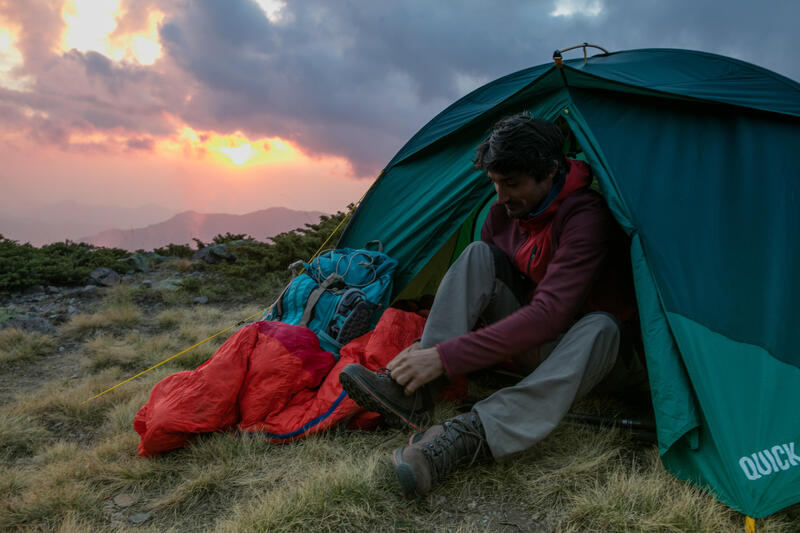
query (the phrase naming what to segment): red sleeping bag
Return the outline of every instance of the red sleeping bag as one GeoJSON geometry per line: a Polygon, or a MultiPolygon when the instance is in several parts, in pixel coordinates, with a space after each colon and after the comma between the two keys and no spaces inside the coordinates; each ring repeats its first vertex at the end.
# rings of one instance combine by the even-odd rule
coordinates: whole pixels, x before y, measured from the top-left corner
{"type": "Polygon", "coordinates": [[[340,358],[337,363],[332,354],[322,350],[315,334],[306,327],[263,321],[245,326],[229,338],[210,359],[193,371],[184,371],[168,376],[154,386],[148,401],[135,416],[134,427],[141,437],[137,452],[145,457],[183,447],[193,435],[236,428],[244,432],[257,433],[278,442],[299,438],[326,429],[354,416],[355,426],[375,422],[377,415],[365,411],[354,403],[342,389],[338,377],[342,368],[349,363],[360,363],[373,370],[383,367],[399,352],[421,336],[425,319],[418,315],[391,308],[385,311],[374,330],[350,342],[340,350],[340,358]]]}

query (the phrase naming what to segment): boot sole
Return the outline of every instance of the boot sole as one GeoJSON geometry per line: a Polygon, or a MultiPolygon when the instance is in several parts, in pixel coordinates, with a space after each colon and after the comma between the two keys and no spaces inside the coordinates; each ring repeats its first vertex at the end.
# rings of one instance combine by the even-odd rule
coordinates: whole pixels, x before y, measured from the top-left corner
{"type": "Polygon", "coordinates": [[[339,376],[339,380],[343,388],[351,398],[360,406],[383,415],[387,423],[396,427],[402,427],[409,426],[418,431],[422,430],[421,425],[422,421],[420,417],[410,416],[387,402],[371,390],[364,381],[355,376],[342,372],[339,376]]]}
{"type": "Polygon", "coordinates": [[[404,448],[399,448],[394,450],[392,457],[392,463],[402,491],[406,497],[411,498],[417,495],[417,480],[414,472],[410,465],[402,461],[402,452],[404,448]]]}

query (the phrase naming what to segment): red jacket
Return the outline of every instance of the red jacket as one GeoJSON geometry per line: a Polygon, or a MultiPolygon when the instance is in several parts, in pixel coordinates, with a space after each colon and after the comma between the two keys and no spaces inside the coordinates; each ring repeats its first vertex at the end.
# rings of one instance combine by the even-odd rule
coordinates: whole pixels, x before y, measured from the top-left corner
{"type": "Polygon", "coordinates": [[[499,247],[510,257],[516,268],[536,284],[528,304],[509,316],[491,325],[437,345],[446,373],[454,376],[489,367],[557,338],[585,313],[600,310],[612,313],[622,322],[630,320],[635,316],[635,309],[628,240],[614,220],[603,197],[589,188],[591,177],[588,165],[579,161],[571,161],[562,190],[549,206],[535,216],[525,219],[510,219],[502,205],[496,204],[492,206],[482,229],[482,240],[499,247]]]}

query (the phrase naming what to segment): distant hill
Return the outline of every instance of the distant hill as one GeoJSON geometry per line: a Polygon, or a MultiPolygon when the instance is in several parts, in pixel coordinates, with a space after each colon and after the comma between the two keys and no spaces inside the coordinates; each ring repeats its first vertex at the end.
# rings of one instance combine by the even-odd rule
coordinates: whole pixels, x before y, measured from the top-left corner
{"type": "Polygon", "coordinates": [[[0,212],[0,233],[7,238],[21,242],[29,242],[36,246],[69,239],[75,241],[86,235],[91,235],[109,228],[133,228],[140,227],[155,221],[164,220],[175,214],[175,210],[155,205],[147,205],[134,208],[126,207],[93,205],[76,202],[59,202],[42,207],[21,209],[14,213],[0,212]]]}
{"type": "Polygon", "coordinates": [[[316,211],[299,211],[281,207],[274,207],[241,215],[223,214],[207,214],[190,211],[180,213],[163,222],[133,229],[111,229],[80,239],[80,241],[107,247],[116,247],[132,251],[139,249],[149,250],[169,244],[192,244],[192,239],[197,238],[205,242],[211,241],[215,235],[228,233],[249,235],[259,240],[264,240],[279,233],[302,227],[307,223],[317,223],[324,213],[316,211]]]}

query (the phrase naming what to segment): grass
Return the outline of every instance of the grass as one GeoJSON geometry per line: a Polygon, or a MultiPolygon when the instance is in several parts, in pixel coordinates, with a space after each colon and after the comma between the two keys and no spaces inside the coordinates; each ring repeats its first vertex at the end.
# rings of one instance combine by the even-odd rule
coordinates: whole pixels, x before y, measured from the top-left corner
{"type": "MultiPolygon", "coordinates": [[[[61,337],[49,337],[8,329],[0,332],[0,354],[17,366],[0,366],[5,382],[24,364],[46,375],[34,388],[18,387],[0,407],[0,531],[208,531],[231,532],[270,531],[402,531],[711,532],[742,531],[744,518],[706,493],[669,475],[663,468],[654,445],[638,442],[622,431],[595,432],[562,424],[549,438],[512,461],[479,465],[452,475],[428,496],[412,501],[401,496],[387,459],[408,435],[389,430],[354,432],[338,429],[290,444],[279,445],[226,433],[200,436],[183,449],[150,460],[136,456],[138,437],[131,424],[154,384],[173,372],[195,367],[209,357],[230,332],[93,401],[86,399],[257,311],[259,306],[174,306],[149,314],[135,301],[135,292],[122,288],[109,291],[95,313],[75,317],[61,329],[61,337]],[[62,336],[75,346],[59,362],[72,370],[45,372],[51,363],[41,357],[65,342],[62,336]],[[121,495],[130,496],[133,503],[125,508],[114,502],[121,495]],[[138,526],[129,519],[140,513],[147,519],[138,526]]],[[[759,533],[797,531],[798,508],[794,507],[757,522],[759,533]]],[[[606,410],[614,403],[604,398],[589,398],[578,407],[578,411],[606,410]]],[[[454,405],[438,405],[435,417],[441,420],[456,413],[454,405]]],[[[473,385],[474,396],[486,392],[473,385]]]]}
{"type": "Polygon", "coordinates": [[[52,336],[42,334],[34,332],[28,332],[15,328],[7,328],[0,331],[0,365],[8,363],[30,361],[53,353],[56,348],[55,342],[52,336]]]}
{"type": "Polygon", "coordinates": [[[119,331],[132,328],[140,323],[142,319],[141,309],[133,302],[133,290],[124,285],[118,285],[109,291],[97,312],[93,313],[84,313],[73,315],[63,328],[63,332],[69,336],[78,337],[90,333],[105,330],[119,331]]]}

